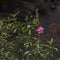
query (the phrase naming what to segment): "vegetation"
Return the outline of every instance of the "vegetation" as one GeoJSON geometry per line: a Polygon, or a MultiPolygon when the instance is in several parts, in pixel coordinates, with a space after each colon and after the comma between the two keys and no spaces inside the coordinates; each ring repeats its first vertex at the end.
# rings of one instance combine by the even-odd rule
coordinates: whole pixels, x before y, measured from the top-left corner
{"type": "Polygon", "coordinates": [[[56,43],[55,45],[53,37],[45,43],[43,43],[40,37],[44,32],[45,28],[46,27],[43,27],[40,21],[42,21],[38,18],[43,17],[46,15],[46,11],[50,10],[51,9],[52,11],[55,10],[56,6],[57,8],[57,2],[58,4],[57,0],[43,0],[43,3],[41,4],[45,3],[49,6],[48,7],[46,6],[47,8],[43,8],[45,7],[45,5],[41,5],[43,6],[41,7],[39,2],[40,0],[39,1],[35,0],[3,0],[5,1],[1,0],[0,1],[0,12],[5,13],[3,14],[7,13],[6,14],[8,13],[8,16],[4,18],[0,19],[0,60],[60,60],[60,55],[59,51],[60,51],[56,46],[56,43]],[[24,2],[29,2],[31,5],[32,3],[36,5],[33,7],[31,7],[35,9],[31,10],[33,9],[29,8],[29,6],[26,8],[25,6],[24,8],[24,2]],[[21,12],[16,12],[17,10],[21,12]],[[13,14],[9,14],[11,13],[13,12],[13,14]],[[14,13],[15,12],[17,13],[14,13]]]}
{"type": "Polygon", "coordinates": [[[39,59],[44,60],[59,60],[60,56],[59,58],[59,51],[54,44],[53,40],[54,42],[53,38],[47,42],[47,44],[42,43],[40,39],[40,35],[41,35],[38,30],[38,33],[37,30],[40,26],[41,28],[41,25],[39,21],[37,15],[35,19],[30,20],[31,17],[26,16],[25,20],[27,21],[25,23],[20,21],[17,21],[17,17],[16,16],[20,13],[18,12],[15,14],[11,14],[7,17],[9,18],[4,18],[1,20],[0,21],[0,60],[41,60],[39,59]]]}

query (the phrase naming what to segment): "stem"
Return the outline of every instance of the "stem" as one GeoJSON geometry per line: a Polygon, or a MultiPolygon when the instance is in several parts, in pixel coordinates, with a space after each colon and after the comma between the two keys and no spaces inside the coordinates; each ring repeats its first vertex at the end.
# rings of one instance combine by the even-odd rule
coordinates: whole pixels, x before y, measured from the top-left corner
{"type": "Polygon", "coordinates": [[[36,19],[39,20],[38,8],[34,11],[36,11],[36,19]]]}
{"type": "Polygon", "coordinates": [[[41,44],[40,34],[38,34],[38,40],[41,44]]]}
{"type": "Polygon", "coordinates": [[[29,56],[27,54],[27,59],[25,60],[29,60],[29,56]]]}

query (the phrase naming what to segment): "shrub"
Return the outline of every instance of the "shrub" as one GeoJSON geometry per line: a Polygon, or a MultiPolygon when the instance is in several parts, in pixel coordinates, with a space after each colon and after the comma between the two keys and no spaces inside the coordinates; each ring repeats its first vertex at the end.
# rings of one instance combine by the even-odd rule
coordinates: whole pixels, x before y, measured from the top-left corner
{"type": "Polygon", "coordinates": [[[58,49],[54,46],[53,42],[53,38],[50,42],[49,40],[47,44],[45,44],[40,42],[39,35],[41,35],[37,33],[37,27],[38,29],[41,25],[37,17],[34,19],[30,20],[30,17],[26,16],[26,20],[25,18],[26,22],[25,23],[20,21],[17,21],[17,17],[16,17],[18,13],[14,14],[11,14],[7,17],[9,18],[4,18],[1,20],[0,21],[0,60],[24,60],[22,59],[27,60],[40,60],[38,59],[45,60],[53,60],[54,58],[54,60],[58,58],[59,58],[58,51],[58,49]]]}

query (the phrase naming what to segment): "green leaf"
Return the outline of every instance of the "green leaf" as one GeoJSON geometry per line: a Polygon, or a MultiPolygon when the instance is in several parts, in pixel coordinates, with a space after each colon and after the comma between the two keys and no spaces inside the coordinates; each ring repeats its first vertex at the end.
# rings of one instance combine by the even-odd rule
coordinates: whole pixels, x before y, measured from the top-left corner
{"type": "Polygon", "coordinates": [[[9,14],[10,16],[15,17],[20,13],[19,11],[14,14],[9,14]]]}
{"type": "Polygon", "coordinates": [[[53,43],[53,39],[52,37],[50,41],[48,41],[49,45],[52,45],[53,43]]]}

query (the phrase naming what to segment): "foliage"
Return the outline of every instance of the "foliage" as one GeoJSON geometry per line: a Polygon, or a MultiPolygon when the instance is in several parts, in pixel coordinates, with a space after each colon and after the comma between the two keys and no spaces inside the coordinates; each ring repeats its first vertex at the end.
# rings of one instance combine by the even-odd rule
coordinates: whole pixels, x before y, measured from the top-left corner
{"type": "Polygon", "coordinates": [[[37,59],[46,60],[50,60],[54,59],[54,60],[59,58],[58,51],[58,49],[54,46],[53,41],[53,39],[50,39],[52,40],[47,42],[49,43],[45,44],[41,43],[38,35],[36,31],[37,28],[40,27],[41,24],[40,23],[37,17],[34,19],[30,20],[31,17],[26,16],[26,20],[25,18],[26,22],[17,21],[17,17],[16,17],[19,13],[19,12],[15,14],[11,14],[7,17],[9,18],[4,18],[1,20],[0,21],[0,60],[24,60],[22,59],[27,60],[39,60],[37,59]]]}

